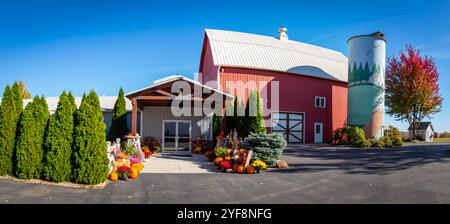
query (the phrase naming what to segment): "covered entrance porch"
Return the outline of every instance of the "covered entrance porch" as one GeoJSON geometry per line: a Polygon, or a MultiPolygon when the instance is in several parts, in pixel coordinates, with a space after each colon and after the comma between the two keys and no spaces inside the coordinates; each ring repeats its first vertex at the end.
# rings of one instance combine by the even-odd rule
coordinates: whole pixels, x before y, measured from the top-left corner
{"type": "Polygon", "coordinates": [[[203,136],[206,140],[212,140],[212,121],[213,111],[207,114],[208,110],[203,109],[206,100],[210,105],[210,97],[215,97],[219,96],[223,102],[221,109],[222,111],[227,99],[233,99],[233,96],[201,84],[198,82],[183,76],[176,75],[155,81],[153,85],[131,93],[126,96],[132,103],[132,133],[139,133],[142,138],[153,138],[160,143],[163,152],[192,152],[191,140],[199,136],[203,136]],[[137,125],[139,119],[140,125],[139,131],[137,125]],[[138,113],[141,118],[138,119],[138,113]]]}

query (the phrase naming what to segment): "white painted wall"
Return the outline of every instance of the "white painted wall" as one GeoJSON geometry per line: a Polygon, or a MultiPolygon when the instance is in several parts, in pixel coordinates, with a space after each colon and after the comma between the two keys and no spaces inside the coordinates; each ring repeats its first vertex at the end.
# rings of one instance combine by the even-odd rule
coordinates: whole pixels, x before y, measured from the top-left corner
{"type": "MultiPolygon", "coordinates": [[[[430,125],[427,130],[416,130],[416,136],[420,136],[423,137],[426,142],[433,142],[434,140],[434,133],[430,125]]],[[[413,136],[413,132],[411,129],[409,132],[409,137],[412,138],[413,136]]]]}
{"type": "Polygon", "coordinates": [[[146,137],[153,137],[157,139],[157,140],[161,140],[162,136],[162,130],[163,120],[188,120],[192,122],[191,133],[192,138],[203,135],[210,140],[212,133],[211,127],[212,123],[212,117],[208,116],[204,116],[176,117],[172,115],[170,107],[145,107],[142,113],[142,131],[141,136],[146,137]]]}

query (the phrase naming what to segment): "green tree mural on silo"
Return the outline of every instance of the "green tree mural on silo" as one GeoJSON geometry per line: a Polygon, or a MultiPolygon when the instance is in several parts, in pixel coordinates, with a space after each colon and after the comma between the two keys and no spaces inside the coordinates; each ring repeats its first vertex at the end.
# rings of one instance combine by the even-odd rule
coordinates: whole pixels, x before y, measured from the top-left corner
{"type": "Polygon", "coordinates": [[[361,82],[358,84],[372,84],[369,82],[372,75],[379,74],[383,75],[385,73],[381,70],[381,66],[378,64],[374,64],[371,69],[368,62],[366,62],[364,66],[364,68],[362,63],[356,64],[358,63],[353,63],[353,67],[351,70],[349,65],[349,84],[350,86],[359,85],[354,82],[361,82]]]}

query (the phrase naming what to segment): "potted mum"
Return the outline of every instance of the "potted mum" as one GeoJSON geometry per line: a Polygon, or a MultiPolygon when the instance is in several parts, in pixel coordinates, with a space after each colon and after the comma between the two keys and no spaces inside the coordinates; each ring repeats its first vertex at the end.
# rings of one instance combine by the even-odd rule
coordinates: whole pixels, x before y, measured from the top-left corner
{"type": "Polygon", "coordinates": [[[119,176],[120,181],[121,180],[125,180],[123,181],[127,180],[131,172],[131,168],[130,168],[126,166],[120,166],[119,168],[118,166],[117,172],[119,176]]]}
{"type": "Polygon", "coordinates": [[[267,168],[267,167],[266,163],[261,160],[257,160],[250,165],[253,166],[256,172],[259,173],[261,172],[259,171],[267,168]]]}

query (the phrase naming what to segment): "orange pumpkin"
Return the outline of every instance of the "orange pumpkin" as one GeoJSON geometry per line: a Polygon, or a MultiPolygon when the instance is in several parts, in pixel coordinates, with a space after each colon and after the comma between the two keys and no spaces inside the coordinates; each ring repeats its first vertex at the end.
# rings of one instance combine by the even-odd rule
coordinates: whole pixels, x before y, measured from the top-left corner
{"type": "Polygon", "coordinates": [[[253,174],[255,170],[256,169],[252,166],[251,165],[247,166],[246,170],[247,174],[253,174]]]}
{"type": "Polygon", "coordinates": [[[111,181],[117,181],[118,179],[118,174],[116,172],[112,172],[109,176],[108,180],[109,179],[111,181]]]}
{"type": "Polygon", "coordinates": [[[217,165],[222,161],[223,161],[223,158],[219,157],[217,158],[212,162],[217,165]]]}
{"type": "Polygon", "coordinates": [[[238,170],[239,165],[236,163],[233,165],[232,171],[233,169],[233,172],[237,172],[238,170]]]}
{"type": "Polygon", "coordinates": [[[130,179],[137,179],[138,175],[139,175],[139,171],[137,169],[133,168],[132,168],[130,173],[129,176],[130,179]]]}
{"type": "Polygon", "coordinates": [[[144,167],[145,166],[141,163],[135,163],[131,165],[132,170],[133,168],[137,170],[139,171],[137,172],[141,172],[144,167]]]}
{"type": "Polygon", "coordinates": [[[239,174],[243,174],[245,169],[246,168],[242,165],[240,165],[237,170],[237,171],[239,174]]]}

